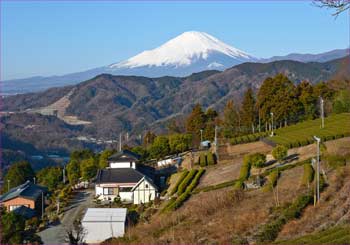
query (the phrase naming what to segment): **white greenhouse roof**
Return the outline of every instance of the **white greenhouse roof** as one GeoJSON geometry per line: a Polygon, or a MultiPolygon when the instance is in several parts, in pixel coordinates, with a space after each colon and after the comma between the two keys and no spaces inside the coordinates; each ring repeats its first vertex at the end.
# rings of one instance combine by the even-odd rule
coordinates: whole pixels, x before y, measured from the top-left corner
{"type": "Polygon", "coordinates": [[[127,209],[125,208],[88,208],[82,220],[82,222],[125,222],[126,218],[127,209]]]}

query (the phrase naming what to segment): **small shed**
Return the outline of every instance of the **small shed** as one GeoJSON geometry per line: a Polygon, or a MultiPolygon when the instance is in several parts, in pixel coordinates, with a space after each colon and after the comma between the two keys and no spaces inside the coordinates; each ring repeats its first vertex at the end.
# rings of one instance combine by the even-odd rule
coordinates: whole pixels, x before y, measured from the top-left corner
{"type": "Polygon", "coordinates": [[[125,229],[127,209],[125,208],[88,208],[81,222],[84,229],[85,235],[85,243],[99,243],[108,239],[112,237],[119,237],[124,235],[125,229]]]}
{"type": "Polygon", "coordinates": [[[210,148],[211,144],[212,143],[208,140],[207,140],[200,142],[201,149],[202,148],[210,148]]]}

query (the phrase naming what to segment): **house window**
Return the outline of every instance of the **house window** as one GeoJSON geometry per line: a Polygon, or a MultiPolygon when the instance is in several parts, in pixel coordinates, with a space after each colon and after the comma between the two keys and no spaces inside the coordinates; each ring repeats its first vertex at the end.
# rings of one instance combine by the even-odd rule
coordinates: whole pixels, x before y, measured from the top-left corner
{"type": "Polygon", "coordinates": [[[114,193],[113,188],[104,188],[103,190],[103,194],[106,195],[113,195],[114,193]]]}
{"type": "Polygon", "coordinates": [[[130,192],[132,189],[132,187],[121,187],[119,188],[120,192],[130,192]]]}
{"type": "Polygon", "coordinates": [[[12,211],[22,206],[25,206],[29,207],[29,205],[10,205],[9,207],[10,211],[12,211]]]}
{"type": "Polygon", "coordinates": [[[149,188],[149,185],[147,184],[146,183],[145,188],[149,188]]]}

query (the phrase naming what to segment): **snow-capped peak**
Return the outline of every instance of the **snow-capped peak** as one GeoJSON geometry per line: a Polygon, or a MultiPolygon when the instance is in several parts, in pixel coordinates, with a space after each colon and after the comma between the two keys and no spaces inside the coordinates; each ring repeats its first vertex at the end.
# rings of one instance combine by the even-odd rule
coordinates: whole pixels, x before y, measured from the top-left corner
{"type": "Polygon", "coordinates": [[[210,55],[222,55],[236,60],[239,62],[254,60],[254,57],[240,50],[226,44],[214,37],[204,32],[190,31],[189,32],[185,32],[178,36],[170,40],[161,46],[152,50],[145,51],[125,61],[110,65],[109,68],[115,69],[118,68],[134,68],[146,66],[173,66],[178,67],[187,66],[199,60],[207,60],[210,55]]]}

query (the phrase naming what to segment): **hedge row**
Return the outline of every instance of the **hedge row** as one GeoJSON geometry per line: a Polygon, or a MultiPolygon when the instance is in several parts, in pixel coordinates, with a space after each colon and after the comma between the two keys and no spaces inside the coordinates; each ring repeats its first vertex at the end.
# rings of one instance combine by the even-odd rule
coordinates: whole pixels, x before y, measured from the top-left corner
{"type": "Polygon", "coordinates": [[[199,165],[202,167],[209,166],[207,165],[212,165],[216,164],[216,157],[214,153],[213,155],[213,153],[209,151],[209,152],[205,153],[207,154],[201,153],[199,157],[198,164],[199,165]]]}
{"type": "Polygon", "coordinates": [[[279,241],[278,244],[350,244],[350,227],[348,226],[334,226],[336,227],[329,228],[325,230],[311,234],[300,237],[295,239],[282,241],[279,241]]]}
{"type": "MultiPolygon", "coordinates": [[[[288,143],[282,143],[282,145],[283,145],[290,149],[290,148],[294,148],[304,146],[315,143],[315,140],[312,138],[306,138],[308,139],[296,140],[295,141],[288,143]]],[[[348,133],[344,133],[331,135],[325,136],[320,137],[322,142],[333,140],[350,136],[350,132],[348,133]]]]}
{"type": "Polygon", "coordinates": [[[244,143],[248,143],[252,142],[259,141],[260,138],[268,136],[269,132],[262,132],[258,133],[252,134],[236,137],[230,139],[230,143],[231,145],[235,145],[244,143]]]}
{"type": "Polygon", "coordinates": [[[179,185],[180,185],[187,175],[189,171],[187,169],[185,170],[184,170],[180,177],[173,188],[170,192],[169,194],[172,195],[176,193],[178,189],[179,185]]]}
{"type": "Polygon", "coordinates": [[[197,188],[194,192],[194,193],[205,192],[206,192],[219,189],[229,187],[233,185],[238,181],[236,180],[232,180],[230,181],[224,182],[219,184],[208,186],[201,188],[197,188]]]}
{"type": "Polygon", "coordinates": [[[308,195],[303,195],[299,197],[290,205],[285,209],[284,209],[282,213],[279,217],[274,220],[263,225],[261,231],[258,233],[257,238],[257,242],[260,243],[266,243],[274,241],[277,237],[283,226],[285,224],[290,220],[299,217],[302,211],[308,204],[312,202],[313,197],[312,194],[306,194],[308,195]]]}
{"type": "Polygon", "coordinates": [[[305,164],[304,166],[304,170],[303,175],[301,181],[301,185],[304,186],[309,186],[309,184],[313,181],[314,177],[314,170],[312,166],[310,165],[312,164],[305,164]]]}
{"type": "Polygon", "coordinates": [[[270,191],[277,185],[277,181],[280,175],[280,174],[279,170],[276,169],[272,171],[268,176],[268,183],[265,185],[264,190],[265,191],[270,191]]]}
{"type": "Polygon", "coordinates": [[[178,208],[188,199],[192,192],[194,188],[198,185],[200,178],[203,174],[205,171],[205,169],[201,169],[198,171],[196,171],[196,175],[195,176],[191,182],[191,184],[187,186],[186,191],[179,196],[178,197],[176,200],[172,199],[165,208],[164,211],[170,211],[174,210],[178,208]]]}
{"type": "Polygon", "coordinates": [[[190,183],[197,172],[199,170],[193,169],[192,169],[184,179],[179,186],[177,192],[177,196],[179,196],[183,193],[184,193],[187,187],[190,183]]]}

